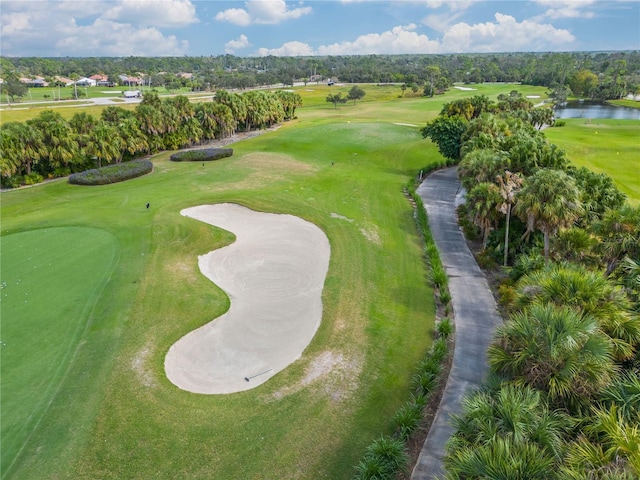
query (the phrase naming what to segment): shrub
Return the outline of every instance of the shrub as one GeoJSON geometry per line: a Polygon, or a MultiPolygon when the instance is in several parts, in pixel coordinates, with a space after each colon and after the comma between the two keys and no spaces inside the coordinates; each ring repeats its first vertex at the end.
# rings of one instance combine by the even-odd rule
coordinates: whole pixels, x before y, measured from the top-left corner
{"type": "Polygon", "coordinates": [[[498,298],[501,305],[507,308],[511,308],[515,302],[516,296],[516,292],[515,288],[511,284],[504,283],[498,286],[498,298]]]}
{"type": "Polygon", "coordinates": [[[445,357],[447,353],[447,344],[445,338],[440,338],[433,343],[431,350],[431,359],[439,364],[445,357]]]}
{"type": "Polygon", "coordinates": [[[364,458],[357,467],[357,474],[355,478],[359,480],[367,480],[371,479],[384,480],[393,480],[397,478],[397,474],[401,472],[406,472],[409,461],[409,458],[402,440],[386,437],[382,437],[373,442],[367,449],[364,458]]]}
{"type": "Polygon", "coordinates": [[[443,289],[445,290],[441,291],[440,298],[440,300],[443,305],[447,305],[450,303],[451,299],[451,295],[447,289],[443,289]]]}
{"type": "Polygon", "coordinates": [[[431,392],[436,383],[436,375],[430,372],[422,371],[412,376],[412,385],[417,395],[428,396],[431,392]]]}
{"type": "Polygon", "coordinates": [[[232,156],[233,154],[233,149],[229,148],[210,148],[208,149],[202,149],[188,150],[175,153],[170,156],[170,160],[175,162],[184,161],[190,161],[199,162],[210,161],[232,156]]]}
{"type": "Polygon", "coordinates": [[[449,317],[445,317],[437,324],[436,330],[440,337],[445,339],[449,337],[453,331],[453,325],[449,317]]]}
{"type": "Polygon", "coordinates": [[[44,180],[43,176],[38,173],[34,172],[30,173],[32,174],[26,175],[25,174],[23,181],[25,185],[34,185],[40,183],[42,183],[44,180]]]}
{"type": "Polygon", "coordinates": [[[400,438],[406,441],[419,426],[422,418],[422,407],[418,404],[412,401],[408,401],[398,410],[394,416],[393,420],[399,431],[400,438]]]}
{"type": "Polygon", "coordinates": [[[138,160],[129,162],[117,164],[73,174],[69,176],[69,183],[79,185],[102,185],[121,182],[130,179],[135,178],[150,173],[153,169],[153,163],[149,160],[138,160]]]}
{"type": "Polygon", "coordinates": [[[564,120],[556,120],[553,125],[553,127],[562,127],[566,125],[566,121],[564,120]]]}
{"type": "Polygon", "coordinates": [[[429,243],[425,248],[425,252],[429,261],[431,265],[434,265],[440,262],[440,258],[438,249],[435,243],[429,243]]]}
{"type": "Polygon", "coordinates": [[[431,271],[431,277],[434,285],[440,289],[443,289],[447,284],[448,278],[445,269],[440,265],[433,265],[431,271]]]}

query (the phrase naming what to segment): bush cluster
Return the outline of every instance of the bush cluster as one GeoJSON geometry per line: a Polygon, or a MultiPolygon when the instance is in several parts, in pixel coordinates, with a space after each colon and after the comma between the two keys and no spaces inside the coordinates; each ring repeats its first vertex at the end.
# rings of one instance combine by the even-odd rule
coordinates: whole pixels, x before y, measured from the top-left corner
{"type": "Polygon", "coordinates": [[[97,169],[93,169],[73,174],[69,176],[69,183],[79,185],[102,185],[120,182],[150,173],[153,169],[153,163],[149,160],[137,160],[133,161],[111,165],[97,169]]]}
{"type": "Polygon", "coordinates": [[[170,156],[170,160],[175,162],[184,161],[193,161],[197,162],[217,160],[223,158],[233,156],[233,149],[229,148],[210,148],[208,149],[204,149],[188,150],[175,153],[170,156]]]}

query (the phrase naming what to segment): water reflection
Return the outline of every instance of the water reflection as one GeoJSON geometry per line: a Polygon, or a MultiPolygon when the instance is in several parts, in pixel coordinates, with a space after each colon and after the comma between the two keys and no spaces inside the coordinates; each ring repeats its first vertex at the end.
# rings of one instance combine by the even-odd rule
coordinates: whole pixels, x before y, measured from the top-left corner
{"type": "Polygon", "coordinates": [[[636,109],[628,107],[610,105],[597,102],[582,101],[580,102],[567,102],[564,106],[554,108],[554,114],[556,119],[571,118],[579,118],[594,119],[598,118],[613,119],[640,120],[640,109],[636,109]]]}

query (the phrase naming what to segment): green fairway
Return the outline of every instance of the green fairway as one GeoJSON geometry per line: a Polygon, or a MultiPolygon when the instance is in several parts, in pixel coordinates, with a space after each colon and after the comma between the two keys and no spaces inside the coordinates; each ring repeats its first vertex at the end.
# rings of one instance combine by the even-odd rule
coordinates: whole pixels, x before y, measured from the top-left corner
{"type": "Polygon", "coordinates": [[[1,291],[2,341],[2,388],[0,398],[2,405],[2,470],[9,470],[11,463],[44,416],[51,400],[63,383],[66,371],[72,361],[85,330],[91,326],[95,305],[101,294],[117,256],[117,243],[114,237],[102,230],[76,227],[63,227],[33,230],[1,237],[2,264],[1,291]]]}
{"type": "MultiPolygon", "coordinates": [[[[439,113],[444,102],[477,93],[492,97],[516,89],[527,95],[544,95],[544,88],[497,84],[481,85],[474,91],[453,90],[442,97],[402,97],[399,86],[367,86],[364,100],[335,107],[324,99],[335,87],[309,85],[298,89],[306,105],[297,110],[297,118],[268,133],[234,144],[234,156],[212,162],[169,162],[170,151],[153,157],[154,172],[123,183],[94,187],[71,186],[64,178],[31,188],[2,193],[2,324],[2,386],[2,479],[114,479],[180,478],[197,479],[350,479],[371,440],[392,432],[392,416],[407,399],[414,366],[431,346],[435,309],[419,234],[403,188],[424,167],[443,160],[434,144],[421,138],[420,128],[439,113]],[[321,227],[330,241],[331,259],[323,293],[322,324],[300,359],[256,389],[228,395],[197,395],[177,389],[164,375],[164,357],[171,345],[185,334],[221,315],[230,307],[228,297],[198,271],[198,256],[234,241],[232,234],[180,215],[184,207],[232,201],[256,210],[296,215],[321,227]],[[21,292],[49,294],[45,301],[5,302],[5,295],[14,295],[12,280],[25,277],[38,270],[39,283],[21,292]],[[25,346],[18,363],[13,356],[15,335],[25,336],[42,331],[42,347],[25,346]],[[41,384],[41,398],[23,400],[19,382],[41,384]],[[9,416],[9,405],[22,415],[38,411],[27,423],[9,416]],[[45,268],[59,257],[66,278],[45,268]],[[25,260],[25,244],[38,255],[25,260]]],[[[570,129],[547,129],[558,136],[570,129]]]]}
{"type": "MultiPolygon", "coordinates": [[[[417,128],[368,119],[376,108],[364,105],[364,119],[358,119],[359,106],[343,106],[350,119],[323,106],[273,132],[234,145],[235,156],[205,165],[169,162],[167,153],[154,158],[155,173],[124,183],[100,187],[76,187],[59,180],[39,187],[2,194],[3,235],[11,238],[13,233],[31,228],[70,225],[103,229],[119,241],[119,259],[94,311],[93,326],[85,331],[79,348],[42,421],[37,425],[7,478],[230,478],[351,478],[355,465],[372,439],[391,429],[391,414],[407,399],[409,382],[416,362],[429,349],[433,328],[434,306],[411,207],[401,189],[416,172],[439,157],[434,146],[420,138],[417,128]],[[323,228],[331,243],[331,261],[323,295],[323,319],[319,330],[300,360],[257,389],[237,394],[213,396],[195,395],[178,390],[164,377],[163,360],[168,348],[183,335],[227,310],[229,299],[197,271],[197,256],[233,240],[229,234],[179,215],[183,207],[216,202],[237,202],[257,210],[295,214],[323,228]],[[314,380],[308,380],[310,372],[324,365],[323,373],[314,380]]],[[[415,113],[402,117],[398,104],[392,121],[410,123],[415,113]]],[[[425,108],[425,120],[433,113],[425,108]]]]}
{"type": "Polygon", "coordinates": [[[558,128],[550,128],[545,130],[545,134],[549,141],[556,144],[564,150],[571,163],[579,167],[583,166],[595,172],[608,174],[614,181],[620,190],[627,195],[629,202],[635,205],[640,201],[640,121],[632,120],[597,119],[566,119],[566,125],[558,128]]]}

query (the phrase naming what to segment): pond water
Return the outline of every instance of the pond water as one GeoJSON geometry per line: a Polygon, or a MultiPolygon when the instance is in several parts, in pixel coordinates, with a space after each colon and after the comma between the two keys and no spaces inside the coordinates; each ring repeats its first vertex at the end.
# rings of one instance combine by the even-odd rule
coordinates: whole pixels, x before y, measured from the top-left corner
{"type": "Polygon", "coordinates": [[[554,114],[556,119],[571,118],[589,118],[594,119],[598,118],[613,119],[619,119],[640,120],[640,109],[619,106],[609,105],[598,102],[581,101],[579,102],[567,102],[564,106],[554,108],[554,114]]]}

